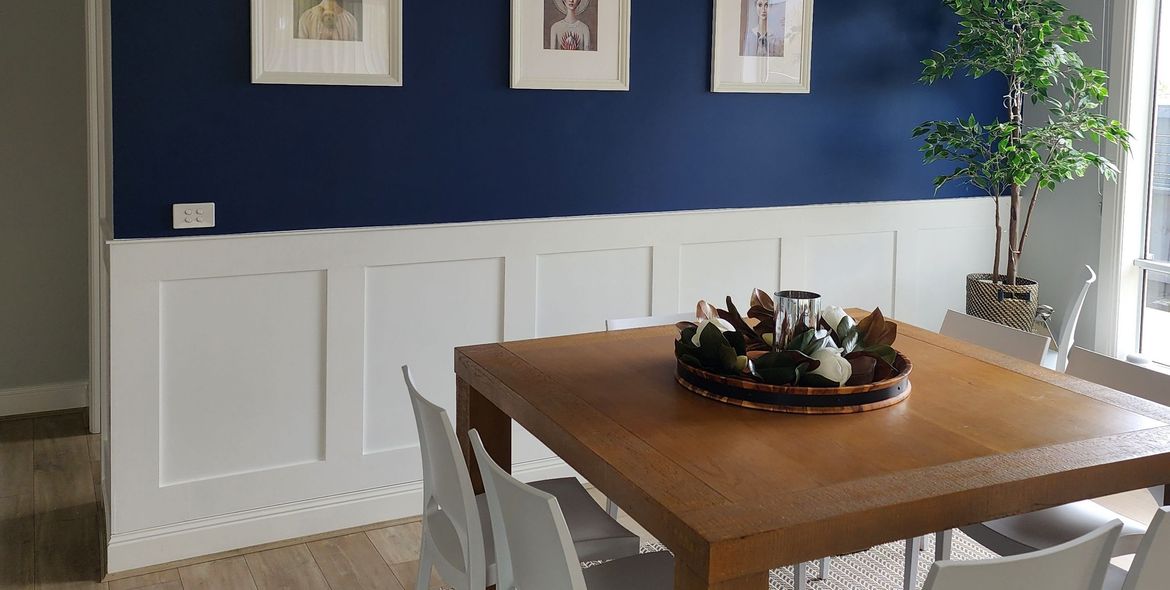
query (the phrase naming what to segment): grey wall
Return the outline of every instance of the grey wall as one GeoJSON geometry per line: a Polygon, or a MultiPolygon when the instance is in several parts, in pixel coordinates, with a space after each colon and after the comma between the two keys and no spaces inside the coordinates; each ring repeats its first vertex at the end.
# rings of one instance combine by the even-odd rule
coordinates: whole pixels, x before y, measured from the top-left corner
{"type": "MultiPolygon", "coordinates": [[[[1057,309],[1052,325],[1055,331],[1059,329],[1070,299],[1083,284],[1084,264],[1099,270],[1101,229],[1101,181],[1097,173],[1090,173],[1085,179],[1059,185],[1055,191],[1042,191],[1025,249],[1021,269],[1027,276],[1040,282],[1040,301],[1057,309]]],[[[1103,66],[1103,48],[1109,43],[1109,31],[1105,30],[1103,17],[1104,3],[1100,0],[1063,0],[1069,10],[1091,21],[1098,38],[1094,42],[1080,46],[1078,52],[1087,64],[1097,67],[1103,66]]],[[[1076,340],[1078,345],[1091,348],[1095,346],[1097,289],[1095,285],[1090,291],[1079,321],[1076,340]]],[[[1045,116],[1044,112],[1033,112],[1032,117],[1045,116]]]]}
{"type": "Polygon", "coordinates": [[[78,0],[45,0],[22,2],[0,1],[0,389],[86,379],[87,371],[87,249],[85,56],[84,3],[78,0]]]}

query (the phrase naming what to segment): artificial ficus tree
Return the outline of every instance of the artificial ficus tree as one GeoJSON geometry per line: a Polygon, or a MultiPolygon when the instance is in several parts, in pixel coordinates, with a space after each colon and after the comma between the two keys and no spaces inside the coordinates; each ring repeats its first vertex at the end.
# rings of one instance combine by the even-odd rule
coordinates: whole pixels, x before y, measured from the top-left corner
{"type": "Polygon", "coordinates": [[[1057,0],[943,0],[961,18],[958,38],[923,62],[922,82],[930,84],[962,72],[976,78],[988,75],[1003,76],[1005,119],[984,123],[974,118],[925,122],[914,130],[914,137],[922,137],[925,162],[952,161],[958,165],[952,172],[935,178],[935,190],[952,181],[965,181],[994,197],[996,236],[993,277],[996,282],[1017,285],[1019,264],[1042,189],[1054,190],[1060,182],[1082,177],[1091,169],[1099,170],[1109,180],[1116,178],[1117,167],[1094,149],[1106,141],[1128,150],[1131,135],[1120,123],[1101,114],[1101,106],[1108,96],[1106,72],[1085,65],[1072,46],[1094,38],[1090,22],[1070,13],[1057,0]],[[1001,197],[1009,196],[1006,274],[1001,273],[1004,232],[1001,197]],[[1024,112],[1026,101],[1039,107],[1026,121],[1024,112]]]}

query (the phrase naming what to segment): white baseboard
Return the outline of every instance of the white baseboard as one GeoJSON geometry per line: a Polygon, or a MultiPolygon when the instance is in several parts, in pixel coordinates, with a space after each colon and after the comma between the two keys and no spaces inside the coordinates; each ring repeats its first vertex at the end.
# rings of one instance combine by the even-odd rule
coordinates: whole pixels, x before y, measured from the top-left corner
{"type": "MultiPolygon", "coordinates": [[[[110,575],[159,564],[168,563],[227,551],[383,522],[419,516],[422,500],[422,482],[412,482],[246,511],[155,528],[112,535],[108,544],[107,570],[110,575]]],[[[514,469],[517,478],[526,481],[579,476],[560,459],[550,458],[517,465],[514,469]]]]}
{"type": "Polygon", "coordinates": [[[69,382],[5,389],[0,389],[0,416],[18,415],[86,407],[88,402],[88,385],[86,381],[69,382]]]}

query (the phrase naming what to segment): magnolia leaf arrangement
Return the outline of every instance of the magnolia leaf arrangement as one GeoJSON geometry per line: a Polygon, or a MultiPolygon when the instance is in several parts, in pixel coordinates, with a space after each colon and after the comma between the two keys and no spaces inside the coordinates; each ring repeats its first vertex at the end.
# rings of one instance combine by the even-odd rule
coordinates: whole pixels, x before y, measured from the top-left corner
{"type": "Polygon", "coordinates": [[[740,315],[730,296],[726,298],[727,310],[719,309],[703,300],[698,303],[696,313],[701,323],[679,322],[680,333],[675,345],[676,358],[682,363],[714,373],[780,386],[833,387],[864,385],[890,378],[897,374],[894,364],[897,354],[892,346],[897,336],[897,323],[886,320],[879,308],[858,323],[839,307],[829,307],[822,312],[815,326],[801,326],[784,350],[773,350],[776,316],[774,302],[768,294],[758,289],[753,292],[746,318],[740,315]]]}

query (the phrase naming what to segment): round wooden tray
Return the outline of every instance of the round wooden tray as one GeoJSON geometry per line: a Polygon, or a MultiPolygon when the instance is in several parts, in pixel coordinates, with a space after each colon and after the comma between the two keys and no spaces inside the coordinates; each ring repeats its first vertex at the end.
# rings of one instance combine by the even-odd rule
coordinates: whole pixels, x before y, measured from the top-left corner
{"type": "Polygon", "coordinates": [[[768,385],[760,382],[712,373],[678,361],[676,379],[686,389],[710,399],[748,408],[778,412],[806,414],[840,414],[864,412],[892,406],[906,399],[911,394],[911,384],[909,380],[912,364],[908,358],[898,352],[894,365],[898,372],[893,378],[866,385],[831,388],[822,388],[768,385]]]}

